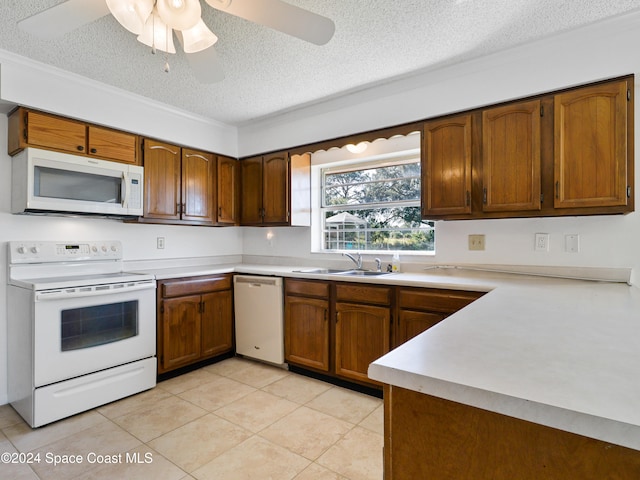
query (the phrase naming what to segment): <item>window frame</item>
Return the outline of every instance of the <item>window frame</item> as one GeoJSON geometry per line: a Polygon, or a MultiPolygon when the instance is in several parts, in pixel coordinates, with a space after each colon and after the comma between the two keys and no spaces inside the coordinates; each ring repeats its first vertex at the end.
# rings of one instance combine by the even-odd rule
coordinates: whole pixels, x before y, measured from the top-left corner
{"type": "MultiPolygon", "coordinates": [[[[365,204],[325,206],[326,176],[335,173],[363,170],[382,167],[416,163],[421,164],[420,148],[413,148],[384,155],[350,159],[316,165],[312,166],[312,187],[316,192],[314,196],[314,213],[312,227],[312,253],[337,253],[357,251],[364,254],[381,254],[398,252],[404,255],[424,255],[431,256],[435,255],[435,238],[433,250],[404,250],[400,249],[376,250],[337,248],[333,249],[327,248],[325,221],[326,212],[334,211],[338,212],[348,210],[368,210],[376,208],[394,208],[411,207],[421,209],[421,199],[419,194],[416,199],[408,200],[397,200],[389,202],[373,202],[365,204]]],[[[402,178],[422,181],[420,173],[402,178]]],[[[354,185],[369,183],[365,182],[355,182],[354,185]]],[[[435,222],[431,227],[435,232],[435,222]]],[[[381,182],[385,180],[378,180],[374,182],[381,182]]],[[[378,228],[372,231],[380,231],[378,228]]],[[[392,231],[401,229],[389,229],[392,231]]]]}

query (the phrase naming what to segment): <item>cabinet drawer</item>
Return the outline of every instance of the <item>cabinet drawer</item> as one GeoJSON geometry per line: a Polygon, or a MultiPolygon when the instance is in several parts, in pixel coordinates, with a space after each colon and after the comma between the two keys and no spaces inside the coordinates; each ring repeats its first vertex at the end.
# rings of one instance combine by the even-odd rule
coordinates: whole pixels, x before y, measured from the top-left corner
{"type": "Polygon", "coordinates": [[[366,286],[359,284],[336,284],[336,300],[341,301],[370,304],[389,305],[391,304],[392,294],[392,287],[378,287],[366,286]]]}
{"type": "Polygon", "coordinates": [[[329,294],[329,282],[317,281],[295,280],[287,279],[285,283],[285,290],[287,294],[324,298],[328,298],[329,294]]]}
{"type": "Polygon", "coordinates": [[[406,309],[424,311],[437,311],[449,313],[456,312],[480,297],[485,294],[482,292],[476,292],[449,290],[431,289],[420,289],[404,288],[399,290],[399,308],[406,309]]]}
{"type": "Polygon", "coordinates": [[[222,276],[216,276],[196,277],[185,279],[179,279],[162,282],[161,291],[161,295],[165,298],[204,293],[213,291],[226,290],[231,289],[231,275],[224,275],[222,276]]]}

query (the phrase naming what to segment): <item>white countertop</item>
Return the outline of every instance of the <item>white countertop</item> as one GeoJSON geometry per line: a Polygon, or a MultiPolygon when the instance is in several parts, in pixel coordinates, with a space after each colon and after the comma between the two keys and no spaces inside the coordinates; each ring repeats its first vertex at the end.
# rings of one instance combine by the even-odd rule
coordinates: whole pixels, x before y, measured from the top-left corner
{"type": "Polygon", "coordinates": [[[530,283],[524,279],[517,282],[497,282],[494,290],[439,324],[369,365],[369,376],[379,381],[594,438],[640,450],[640,289],[623,284],[551,280],[530,283]]]}
{"type": "Polygon", "coordinates": [[[230,272],[383,284],[484,291],[488,294],[369,365],[369,376],[375,380],[594,438],[640,450],[640,289],[621,283],[608,283],[458,270],[432,270],[421,273],[405,273],[363,278],[297,273],[301,267],[269,265],[226,264],[222,265],[203,265],[143,270],[159,279],[230,272]]]}

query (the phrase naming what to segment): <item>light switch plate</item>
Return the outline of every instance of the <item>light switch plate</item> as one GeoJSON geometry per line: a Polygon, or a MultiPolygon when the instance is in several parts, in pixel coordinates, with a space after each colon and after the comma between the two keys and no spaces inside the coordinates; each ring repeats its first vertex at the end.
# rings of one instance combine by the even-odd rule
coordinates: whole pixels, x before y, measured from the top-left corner
{"type": "Polygon", "coordinates": [[[481,251],[485,250],[485,234],[472,234],[468,236],[468,250],[481,251]]]}
{"type": "Polygon", "coordinates": [[[580,250],[580,236],[577,234],[566,234],[565,237],[565,251],[569,253],[578,253],[580,250]]]}

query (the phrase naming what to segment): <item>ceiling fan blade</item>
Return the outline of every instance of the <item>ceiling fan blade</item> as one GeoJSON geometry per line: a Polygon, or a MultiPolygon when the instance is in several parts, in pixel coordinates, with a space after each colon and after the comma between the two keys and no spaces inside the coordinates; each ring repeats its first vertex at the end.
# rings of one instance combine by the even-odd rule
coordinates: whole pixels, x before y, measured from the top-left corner
{"type": "Polygon", "coordinates": [[[221,63],[214,47],[210,47],[206,49],[195,53],[185,54],[188,62],[196,78],[202,83],[215,83],[223,80],[225,76],[221,66],[221,63]]]}
{"type": "Polygon", "coordinates": [[[67,33],[81,26],[96,20],[110,13],[105,0],[68,0],[18,22],[19,28],[33,36],[43,39],[51,39],[62,36],[67,33]]]}
{"type": "Polygon", "coordinates": [[[209,5],[219,10],[268,27],[318,45],[324,45],[332,38],[335,31],[335,24],[331,19],[287,3],[281,0],[205,0],[209,5]]]}

